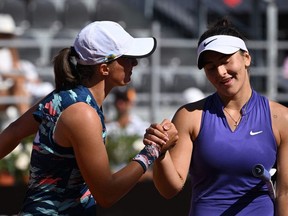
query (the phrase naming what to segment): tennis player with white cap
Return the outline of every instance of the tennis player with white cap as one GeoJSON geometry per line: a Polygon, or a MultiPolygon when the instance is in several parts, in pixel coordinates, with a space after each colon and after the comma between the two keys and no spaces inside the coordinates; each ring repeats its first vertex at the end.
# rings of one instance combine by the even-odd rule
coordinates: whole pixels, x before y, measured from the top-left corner
{"type": "Polygon", "coordinates": [[[178,137],[175,127],[168,121],[164,121],[157,139],[147,133],[143,139],[150,143],[144,147],[127,166],[113,174],[110,169],[105,144],[106,132],[102,107],[105,98],[115,86],[124,86],[129,83],[133,68],[137,63],[137,59],[151,55],[156,47],[156,40],[152,38],[134,38],[125,31],[119,24],[109,21],[96,21],[83,28],[76,38],[73,47],[62,49],[54,59],[55,90],[48,95],[12,124],[0,134],[0,159],[8,154],[25,137],[36,132],[31,159],[30,177],[28,187],[20,215],[96,215],[96,202],[103,207],[108,207],[115,203],[135,185],[143,174],[164,149],[163,144],[167,147],[174,144],[178,137]]]}
{"type": "Polygon", "coordinates": [[[134,58],[142,58],[151,55],[154,51],[156,47],[156,39],[151,37],[147,38],[134,38],[127,32],[117,23],[109,21],[97,21],[99,22],[94,22],[85,27],[78,35],[74,43],[74,47],[80,58],[77,58],[77,62],[83,65],[90,65],[97,64],[110,61],[118,58],[124,56],[134,58]]]}
{"type": "Polygon", "coordinates": [[[156,187],[165,198],[171,198],[181,191],[189,173],[191,177],[192,194],[190,216],[213,216],[217,215],[226,216],[236,215],[241,216],[250,216],[261,215],[270,216],[279,215],[284,216],[288,215],[288,114],[287,108],[266,98],[255,91],[250,84],[249,77],[249,67],[251,63],[251,57],[245,44],[243,36],[226,18],[220,20],[213,26],[203,33],[199,40],[197,64],[199,69],[203,69],[207,78],[215,88],[215,92],[201,100],[183,105],[177,111],[172,120],[178,131],[179,139],[176,146],[167,151],[163,159],[155,161],[153,168],[153,176],[156,187]],[[276,199],[271,198],[266,182],[262,179],[254,176],[251,171],[256,164],[262,164],[264,169],[269,171],[276,163],[277,169],[276,199]]]}

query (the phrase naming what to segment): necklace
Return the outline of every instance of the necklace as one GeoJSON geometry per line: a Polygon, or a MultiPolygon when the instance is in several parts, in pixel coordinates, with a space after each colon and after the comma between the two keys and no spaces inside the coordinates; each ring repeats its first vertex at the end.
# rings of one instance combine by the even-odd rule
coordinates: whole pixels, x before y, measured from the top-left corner
{"type": "Polygon", "coordinates": [[[238,120],[235,120],[229,112],[224,108],[223,110],[225,111],[234,123],[234,127],[237,127],[239,124],[242,116],[240,112],[240,116],[239,116],[238,120]]]}
{"type": "Polygon", "coordinates": [[[225,109],[225,107],[223,108],[224,112],[226,112],[231,119],[234,123],[234,127],[237,128],[238,124],[239,126],[240,121],[242,118],[242,116],[246,116],[247,119],[246,112],[246,110],[248,105],[250,101],[251,96],[252,98],[252,93],[251,95],[240,111],[240,115],[237,121],[233,118],[231,114],[225,109]]]}

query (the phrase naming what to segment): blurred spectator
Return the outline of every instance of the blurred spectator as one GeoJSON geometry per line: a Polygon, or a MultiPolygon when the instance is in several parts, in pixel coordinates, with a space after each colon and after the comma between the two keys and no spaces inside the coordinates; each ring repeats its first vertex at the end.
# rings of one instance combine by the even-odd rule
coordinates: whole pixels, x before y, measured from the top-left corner
{"type": "Polygon", "coordinates": [[[147,127],[149,127],[149,123],[140,118],[139,116],[134,113],[132,113],[133,108],[134,108],[136,97],[136,92],[134,88],[129,87],[125,88],[121,88],[117,89],[114,92],[114,103],[113,103],[116,111],[115,115],[110,122],[108,120],[107,124],[107,128],[109,128],[109,132],[107,132],[111,135],[126,135],[131,136],[136,135],[142,137],[144,132],[147,127]]]}
{"type": "MultiPolygon", "coordinates": [[[[113,95],[114,97],[113,103],[115,110],[115,114],[112,120],[106,122],[107,134],[107,150],[109,153],[109,159],[113,169],[119,169],[131,160],[131,159],[139,150],[143,148],[143,134],[150,123],[145,121],[139,116],[132,112],[135,105],[136,96],[136,92],[134,88],[124,87],[116,88],[113,95]]],[[[146,178],[150,176],[152,172],[147,172],[142,178],[146,178]]]]}
{"type": "MultiPolygon", "coordinates": [[[[45,83],[41,81],[34,65],[30,61],[23,60],[19,57],[18,50],[14,48],[7,45],[0,47],[0,81],[1,85],[0,92],[0,96],[13,96],[17,101],[13,103],[11,100],[4,102],[0,104],[0,123],[2,128],[4,126],[19,115],[23,114],[29,107],[32,101],[35,97],[39,98],[45,95],[53,89],[53,85],[50,83],[45,83]],[[17,110],[11,113],[11,111],[14,106],[17,110]]],[[[0,14],[0,40],[9,40],[15,38],[16,26],[14,21],[11,15],[7,14],[0,14]]]]}

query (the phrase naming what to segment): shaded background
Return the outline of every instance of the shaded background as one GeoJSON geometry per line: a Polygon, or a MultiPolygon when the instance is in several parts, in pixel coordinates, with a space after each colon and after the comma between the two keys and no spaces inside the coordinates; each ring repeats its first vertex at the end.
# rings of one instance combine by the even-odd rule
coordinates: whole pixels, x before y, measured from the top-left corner
{"type": "MultiPolygon", "coordinates": [[[[203,71],[199,71],[196,65],[196,51],[198,37],[206,30],[207,25],[224,16],[228,16],[232,21],[245,35],[248,39],[247,45],[252,55],[251,80],[253,87],[258,91],[272,99],[286,105],[288,101],[288,82],[283,77],[283,63],[288,54],[288,4],[286,0],[163,0],[0,0],[0,13],[8,13],[12,15],[17,23],[18,37],[12,41],[6,41],[0,40],[0,45],[12,45],[19,48],[21,58],[29,60],[35,64],[38,72],[43,80],[53,82],[53,76],[52,59],[60,49],[71,46],[78,31],[87,24],[96,20],[110,20],[118,22],[135,37],[155,36],[158,41],[158,47],[155,53],[149,58],[139,60],[139,64],[134,70],[131,84],[137,91],[136,105],[133,111],[149,122],[160,121],[164,118],[171,118],[178,107],[187,102],[187,98],[183,92],[192,87],[207,95],[214,91],[213,87],[207,81],[203,71]]],[[[99,208],[99,214],[104,216],[113,215],[121,216],[138,215],[188,215],[191,188],[188,182],[181,194],[171,200],[164,200],[159,194],[151,181],[139,182],[137,186],[118,203],[110,209],[99,208]]],[[[0,214],[9,215],[17,213],[24,195],[25,185],[18,184],[12,187],[0,187],[0,214]]],[[[113,107],[112,99],[108,97],[104,105],[104,112],[108,119],[113,107]]],[[[196,92],[191,91],[194,97],[196,92]]]]}
{"type": "MultiPolygon", "coordinates": [[[[288,53],[288,21],[288,5],[287,0],[144,0],[12,0],[0,0],[0,13],[10,13],[14,18],[18,27],[19,37],[12,44],[20,49],[21,57],[32,61],[37,66],[39,73],[43,79],[53,81],[52,59],[60,49],[71,45],[79,29],[90,22],[97,20],[112,20],[118,22],[134,36],[155,36],[158,41],[158,48],[155,54],[147,59],[141,59],[134,71],[131,85],[136,88],[138,95],[135,110],[145,118],[151,121],[159,121],[166,117],[171,117],[179,106],[186,102],[182,92],[190,87],[199,88],[206,96],[214,90],[206,79],[203,72],[199,71],[196,65],[196,54],[197,40],[200,34],[206,30],[207,25],[221,17],[228,16],[233,22],[248,38],[248,47],[252,55],[253,63],[251,70],[251,80],[254,88],[274,100],[286,104],[288,100],[287,91],[288,93],[287,80],[282,80],[283,62],[288,53]]],[[[105,104],[105,112],[108,116],[112,101],[108,99],[105,104]]],[[[6,42],[0,40],[0,45],[6,42]]]]}

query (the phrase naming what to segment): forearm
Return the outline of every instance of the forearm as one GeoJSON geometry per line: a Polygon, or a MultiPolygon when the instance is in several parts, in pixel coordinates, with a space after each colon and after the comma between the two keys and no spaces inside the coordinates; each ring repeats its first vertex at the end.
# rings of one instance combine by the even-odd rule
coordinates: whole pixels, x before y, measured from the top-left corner
{"type": "Polygon", "coordinates": [[[21,141],[14,136],[13,138],[13,134],[10,132],[13,131],[8,129],[7,131],[3,131],[0,135],[0,159],[1,159],[11,152],[20,142],[21,141]]]}
{"type": "Polygon", "coordinates": [[[110,187],[106,190],[101,192],[102,196],[98,197],[97,201],[101,206],[105,208],[110,207],[116,203],[124,196],[137,184],[139,180],[143,175],[143,169],[140,164],[134,161],[132,161],[123,168],[112,175],[112,180],[110,183],[110,187]]]}
{"type": "MultiPolygon", "coordinates": [[[[108,175],[105,182],[101,182],[95,185],[101,185],[102,183],[103,187],[99,188],[95,188],[94,194],[93,194],[99,204],[103,207],[109,207],[120,199],[131,190],[156,159],[158,158],[160,151],[159,147],[152,146],[146,146],[134,157],[130,163],[116,173],[112,174],[112,179],[108,175]]],[[[95,184],[92,180],[90,185],[95,184]]]]}
{"type": "Polygon", "coordinates": [[[155,186],[161,195],[166,198],[169,199],[173,197],[179,193],[182,189],[185,183],[186,179],[186,177],[183,178],[177,171],[168,151],[167,151],[164,157],[159,158],[154,164],[153,169],[153,179],[155,186]]]}
{"type": "Polygon", "coordinates": [[[288,215],[288,194],[286,195],[282,195],[277,197],[276,200],[276,215],[279,216],[284,216],[288,215]]]}
{"type": "Polygon", "coordinates": [[[284,180],[280,177],[282,176],[278,174],[277,179],[278,177],[278,181],[276,183],[276,198],[275,202],[276,208],[276,216],[284,216],[288,215],[288,189],[286,185],[286,184],[286,180],[284,180]],[[284,181],[285,181],[285,183],[283,183],[284,181]]]}
{"type": "Polygon", "coordinates": [[[35,121],[32,115],[32,113],[35,109],[35,105],[23,115],[15,121],[10,124],[1,134],[0,132],[0,159],[1,159],[11,152],[21,141],[23,139],[31,135],[36,133],[38,128],[39,123],[35,121]]]}

